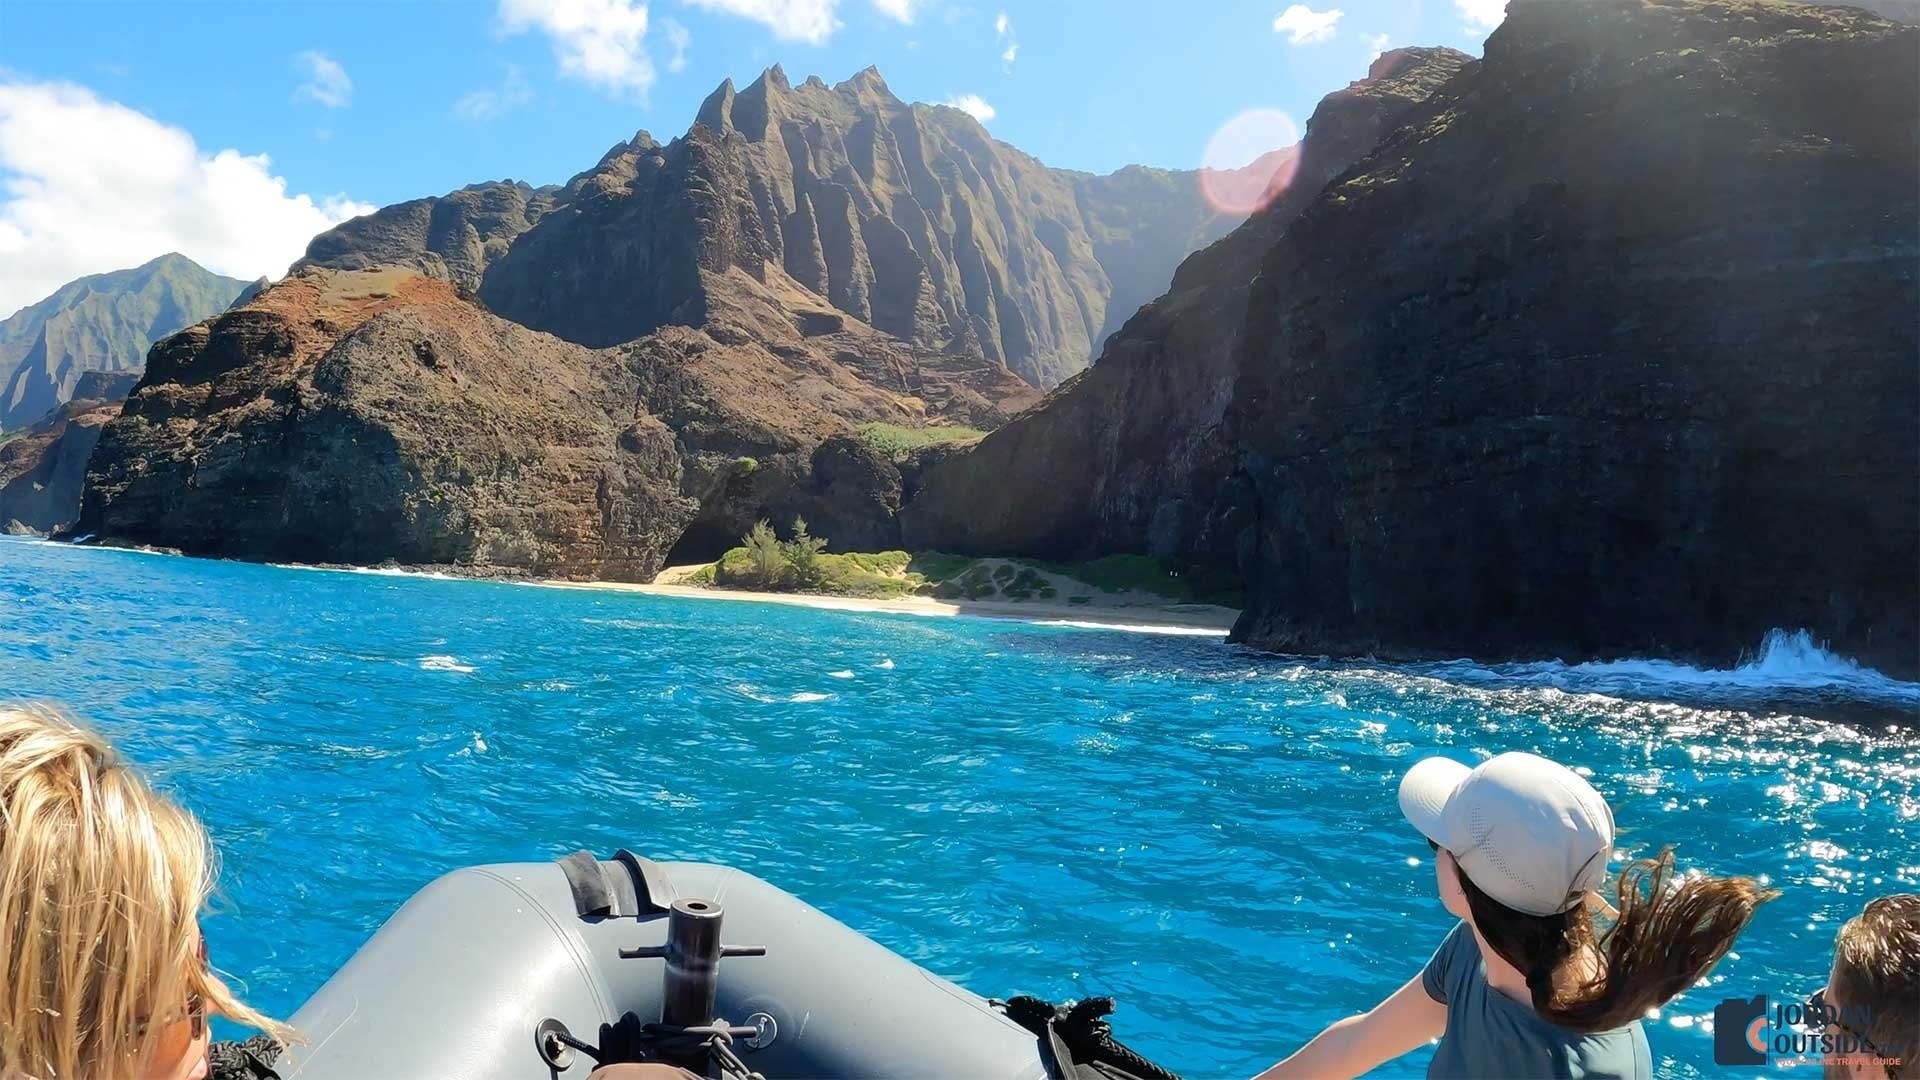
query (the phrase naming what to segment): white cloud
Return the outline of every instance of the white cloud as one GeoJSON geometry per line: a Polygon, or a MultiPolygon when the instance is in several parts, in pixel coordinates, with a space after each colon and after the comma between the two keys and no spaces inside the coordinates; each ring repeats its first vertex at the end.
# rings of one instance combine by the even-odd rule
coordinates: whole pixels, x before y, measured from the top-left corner
{"type": "Polygon", "coordinates": [[[779,39],[817,44],[824,43],[838,26],[835,16],[836,0],[686,0],[695,6],[713,12],[746,18],[766,25],[779,39]]]}
{"type": "Polygon", "coordinates": [[[323,53],[307,49],[294,57],[295,68],[306,75],[306,80],[295,90],[294,101],[311,101],[330,108],[346,107],[351,101],[353,85],[343,66],[323,53]]]}
{"type": "Polygon", "coordinates": [[[456,101],[453,110],[459,118],[478,123],[488,122],[532,100],[532,90],[519,67],[508,63],[499,86],[479,88],[469,92],[456,101]]]}
{"type": "Polygon", "coordinates": [[[918,0],[872,0],[874,8],[882,14],[904,24],[912,24],[918,0]]]}
{"type": "Polygon", "coordinates": [[[996,14],[994,22],[996,37],[1001,48],[1000,56],[1003,70],[1010,73],[1018,57],[1019,47],[1009,16],[1006,12],[1002,11],[996,14]]]}
{"type": "Polygon", "coordinates": [[[1501,24],[1505,19],[1506,0],[1454,0],[1454,5],[1458,13],[1466,22],[1468,31],[1484,34],[1490,32],[1501,24]]]}
{"type": "Polygon", "coordinates": [[[677,74],[685,69],[687,62],[687,53],[691,40],[690,33],[686,27],[675,20],[668,18],[661,21],[661,29],[671,50],[671,54],[666,62],[668,72],[677,74]]]}
{"type": "Polygon", "coordinates": [[[74,277],[133,266],[175,250],[218,272],[241,278],[281,275],[314,234],[376,207],[337,196],[322,198],[288,193],[285,178],[271,174],[269,158],[228,149],[203,153],[190,134],[74,85],[0,81],[0,316],[38,300],[74,277]]]}
{"type": "Polygon", "coordinates": [[[634,0],[500,0],[499,17],[506,32],[513,35],[536,28],[548,37],[562,74],[616,95],[645,95],[655,81],[655,69],[643,47],[648,25],[648,5],[634,0]]]}
{"type": "Polygon", "coordinates": [[[1384,32],[1379,34],[1367,35],[1364,40],[1370,51],[1368,59],[1369,64],[1383,55],[1390,45],[1391,41],[1390,36],[1384,32]]]}
{"type": "Polygon", "coordinates": [[[1334,8],[1318,12],[1303,4],[1293,4],[1283,10],[1273,23],[1273,29],[1277,32],[1286,34],[1290,45],[1318,44],[1331,40],[1335,35],[1337,25],[1345,13],[1340,9],[1334,8]]]}
{"type": "Polygon", "coordinates": [[[997,114],[997,110],[980,96],[976,94],[963,94],[948,98],[943,104],[966,112],[983,125],[992,120],[997,114]]]}

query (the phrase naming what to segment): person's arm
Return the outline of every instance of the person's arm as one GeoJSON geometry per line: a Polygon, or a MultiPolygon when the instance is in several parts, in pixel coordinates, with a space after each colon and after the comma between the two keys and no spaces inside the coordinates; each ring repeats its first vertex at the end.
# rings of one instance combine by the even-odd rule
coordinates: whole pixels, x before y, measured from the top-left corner
{"type": "Polygon", "coordinates": [[[1369,1012],[1337,1021],[1292,1055],[1260,1074],[1254,1080],[1287,1080],[1291,1078],[1345,1078],[1358,1076],[1443,1034],[1446,1022],[1446,1006],[1428,994],[1421,976],[1416,976],[1369,1012]]]}

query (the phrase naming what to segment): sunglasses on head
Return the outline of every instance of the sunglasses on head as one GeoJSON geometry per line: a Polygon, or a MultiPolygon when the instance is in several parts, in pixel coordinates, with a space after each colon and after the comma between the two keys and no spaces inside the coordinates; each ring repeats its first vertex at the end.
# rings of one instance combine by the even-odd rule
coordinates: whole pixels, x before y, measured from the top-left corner
{"type": "MultiPolygon", "coordinates": [[[[196,991],[189,995],[187,1003],[187,1017],[192,1038],[197,1041],[207,1034],[207,1014],[206,1003],[203,995],[196,991]]],[[[199,967],[199,973],[203,979],[211,976],[211,970],[209,952],[206,938],[202,935],[199,941],[197,956],[199,967]]]]}

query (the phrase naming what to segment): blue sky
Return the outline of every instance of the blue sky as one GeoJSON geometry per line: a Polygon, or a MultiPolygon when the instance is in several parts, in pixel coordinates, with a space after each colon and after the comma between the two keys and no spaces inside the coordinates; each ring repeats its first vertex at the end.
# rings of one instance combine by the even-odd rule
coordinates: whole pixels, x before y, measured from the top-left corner
{"type": "Polygon", "coordinates": [[[278,275],[311,233],[355,211],[499,177],[561,183],[640,128],[664,140],[685,131],[700,100],[728,75],[742,86],[777,61],[795,82],[812,73],[834,83],[873,63],[905,100],[969,102],[994,134],[1054,165],[1104,172],[1134,162],[1181,168],[1199,165],[1212,133],[1246,109],[1279,109],[1303,125],[1319,96],[1360,76],[1379,47],[1442,43],[1475,52],[1500,16],[1501,0],[1324,0],[1310,5],[1248,0],[522,0],[307,0],[158,2],[0,1],[0,316],[73,276],[143,261],[163,242],[235,276],[278,275]]]}

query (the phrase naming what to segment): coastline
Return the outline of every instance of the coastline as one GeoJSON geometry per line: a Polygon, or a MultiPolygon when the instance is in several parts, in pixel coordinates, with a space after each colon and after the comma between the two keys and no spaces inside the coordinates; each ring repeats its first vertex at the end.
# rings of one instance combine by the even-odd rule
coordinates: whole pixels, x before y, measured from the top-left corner
{"type": "Polygon", "coordinates": [[[545,580],[538,583],[549,587],[632,593],[676,598],[777,604],[847,612],[903,614],[930,617],[969,616],[1008,619],[1039,624],[1201,636],[1225,637],[1240,613],[1236,609],[1200,604],[1095,603],[1076,605],[1044,600],[1027,601],[947,600],[916,596],[886,599],[849,597],[819,594],[742,590],[663,583],[645,584],[624,582],[545,580]]]}
{"type": "MultiPolygon", "coordinates": [[[[1878,729],[1920,730],[1920,682],[1901,681],[1829,650],[1806,631],[1777,629],[1766,634],[1753,655],[1730,667],[1701,666],[1673,657],[1561,659],[1536,657],[1272,655],[1274,659],[1393,669],[1406,675],[1477,687],[1491,692],[1543,689],[1621,699],[1672,702],[1702,708],[1773,711],[1878,729]]],[[[1084,605],[1055,601],[936,600],[931,598],[869,599],[811,594],[786,594],[677,585],[543,579],[520,576],[477,574],[458,566],[367,566],[267,563],[257,565],[284,570],[412,579],[425,582],[493,584],[624,593],[701,600],[750,601],[846,612],[1008,619],[1042,625],[1224,639],[1236,613],[1233,609],[1173,603],[1139,594],[1100,594],[1084,605]]],[[[200,560],[176,551],[114,544],[77,544],[69,540],[0,536],[0,544],[200,560]]],[[[668,567],[660,576],[671,583],[699,566],[668,567]]]]}

